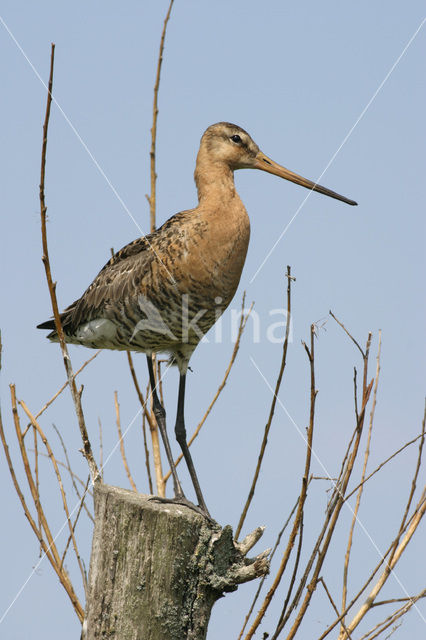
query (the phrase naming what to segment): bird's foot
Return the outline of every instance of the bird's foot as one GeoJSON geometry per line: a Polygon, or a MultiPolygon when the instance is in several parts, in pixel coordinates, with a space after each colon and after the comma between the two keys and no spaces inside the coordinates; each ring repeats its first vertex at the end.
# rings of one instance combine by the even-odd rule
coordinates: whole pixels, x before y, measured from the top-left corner
{"type": "Polygon", "coordinates": [[[207,508],[203,508],[198,505],[196,505],[189,500],[182,494],[174,497],[175,498],[167,498],[158,496],[154,496],[149,499],[155,501],[162,503],[176,504],[184,506],[192,510],[206,518],[211,524],[217,524],[210,515],[207,508]]]}

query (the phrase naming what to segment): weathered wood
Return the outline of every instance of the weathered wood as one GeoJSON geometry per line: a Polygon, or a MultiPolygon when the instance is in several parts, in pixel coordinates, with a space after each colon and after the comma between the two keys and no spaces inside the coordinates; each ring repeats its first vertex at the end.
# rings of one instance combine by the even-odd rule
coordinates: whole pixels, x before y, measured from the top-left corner
{"type": "Polygon", "coordinates": [[[244,556],[263,534],[263,528],[259,528],[239,544],[233,542],[231,526],[223,527],[208,522],[204,517],[186,507],[152,501],[150,497],[99,483],[95,488],[95,521],[83,637],[87,640],[203,640],[206,636],[212,606],[225,592],[236,590],[239,584],[265,574],[269,568],[267,557],[269,550],[250,560],[244,556]]]}

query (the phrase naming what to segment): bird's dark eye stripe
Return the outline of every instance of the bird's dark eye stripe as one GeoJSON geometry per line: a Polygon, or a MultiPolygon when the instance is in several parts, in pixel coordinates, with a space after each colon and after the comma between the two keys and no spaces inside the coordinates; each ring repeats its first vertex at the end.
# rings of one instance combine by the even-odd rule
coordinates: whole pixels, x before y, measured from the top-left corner
{"type": "Polygon", "coordinates": [[[236,143],[241,143],[242,141],[240,136],[236,134],[232,136],[231,135],[231,140],[236,143]]]}

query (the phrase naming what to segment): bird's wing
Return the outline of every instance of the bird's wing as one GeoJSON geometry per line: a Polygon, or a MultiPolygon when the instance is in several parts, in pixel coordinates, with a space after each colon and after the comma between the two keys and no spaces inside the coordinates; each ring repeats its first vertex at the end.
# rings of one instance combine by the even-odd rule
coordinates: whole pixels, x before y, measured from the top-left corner
{"type": "MultiPolygon", "coordinates": [[[[149,268],[155,257],[155,253],[151,247],[152,236],[145,236],[133,241],[114,254],[101,270],[80,298],[67,307],[61,314],[61,320],[65,333],[72,335],[80,325],[100,317],[107,317],[109,308],[121,300],[125,299],[134,292],[149,268]]],[[[54,319],[41,323],[37,328],[46,329],[55,329],[54,319]]]]}
{"type": "MultiPolygon", "coordinates": [[[[192,210],[187,210],[174,215],[152,234],[136,239],[122,248],[107,262],[81,297],[70,305],[61,315],[62,324],[65,332],[72,335],[81,324],[102,317],[108,318],[110,312],[114,313],[114,308],[133,295],[138,295],[138,287],[149,271],[153,261],[160,259],[159,255],[163,250],[172,249],[173,241],[184,219],[191,215],[192,210]]],[[[56,329],[53,319],[37,326],[42,329],[56,329]]],[[[54,337],[52,333],[49,338],[54,337]]]]}

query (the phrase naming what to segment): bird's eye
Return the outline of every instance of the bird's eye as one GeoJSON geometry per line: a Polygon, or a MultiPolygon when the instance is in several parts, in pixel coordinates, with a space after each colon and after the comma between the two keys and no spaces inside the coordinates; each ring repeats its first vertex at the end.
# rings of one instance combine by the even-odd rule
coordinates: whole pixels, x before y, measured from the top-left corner
{"type": "Polygon", "coordinates": [[[236,143],[241,143],[242,141],[240,136],[236,134],[236,135],[231,136],[231,140],[236,143]]]}

